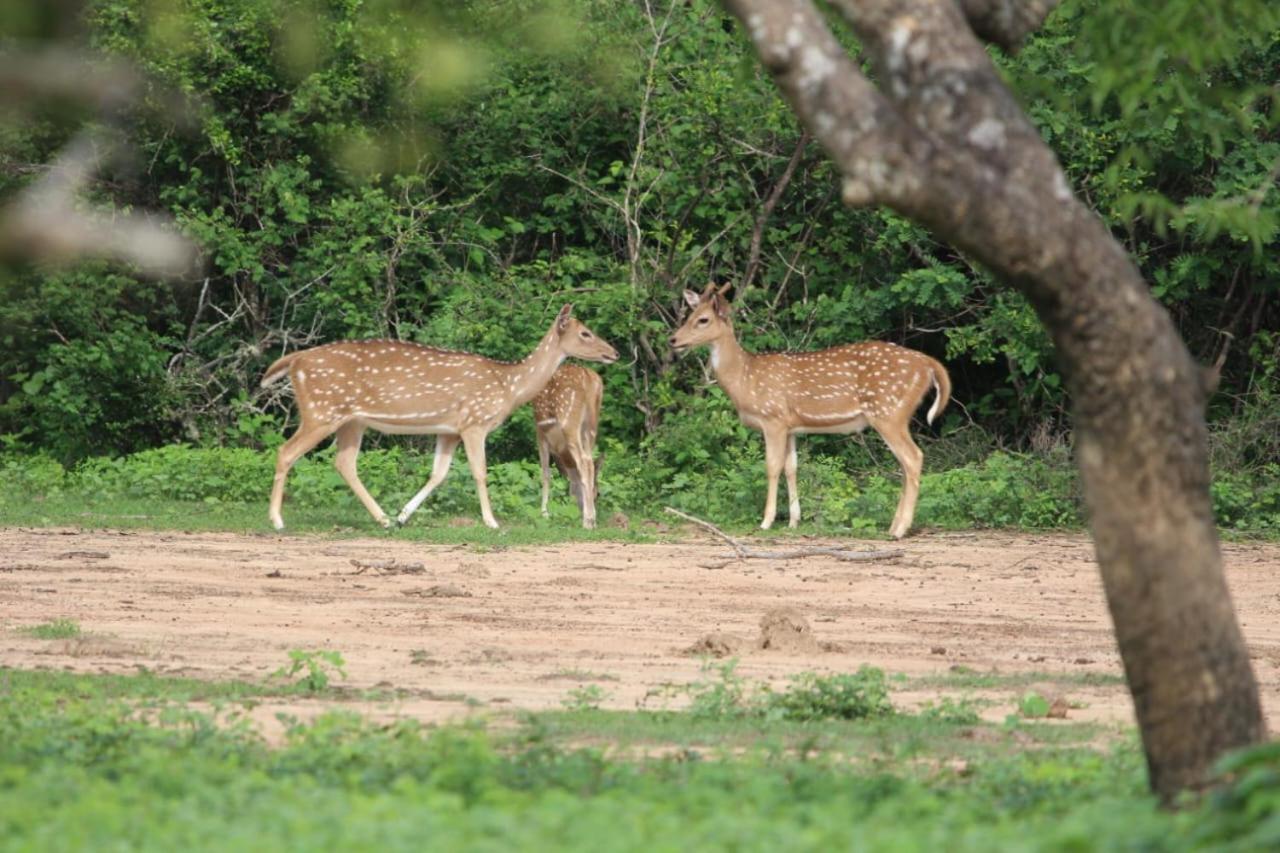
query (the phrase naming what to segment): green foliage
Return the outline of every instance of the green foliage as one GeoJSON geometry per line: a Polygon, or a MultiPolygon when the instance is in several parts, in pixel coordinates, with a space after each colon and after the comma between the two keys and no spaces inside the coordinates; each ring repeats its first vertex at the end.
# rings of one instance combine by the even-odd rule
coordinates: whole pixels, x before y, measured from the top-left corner
{"type": "Polygon", "coordinates": [[[920,711],[920,716],[926,719],[952,725],[972,725],[979,722],[980,717],[974,700],[967,698],[956,699],[949,696],[945,696],[935,702],[926,702],[920,711]]]}
{"type": "Polygon", "coordinates": [[[722,662],[704,661],[700,680],[684,685],[666,685],[652,695],[667,699],[687,699],[687,712],[692,718],[702,720],[726,720],[749,719],[813,722],[823,720],[859,720],[890,716],[895,712],[888,698],[888,688],[883,671],[865,665],[856,672],[823,675],[807,672],[793,676],[786,690],[776,691],[766,684],[750,682],[736,672],[737,658],[722,662]]]}
{"type": "MultiPolygon", "coordinates": [[[[213,684],[192,695],[189,680],[0,670],[0,831],[8,848],[59,849],[104,846],[162,850],[183,846],[307,849],[336,848],[421,849],[423,837],[452,848],[627,850],[684,848],[910,850],[1267,849],[1275,845],[1275,747],[1264,747],[1228,760],[1229,787],[1181,813],[1160,811],[1145,790],[1140,754],[1134,747],[1103,754],[1087,748],[1016,748],[967,740],[962,771],[945,768],[953,754],[937,743],[915,760],[824,751],[820,738],[797,750],[736,749],[717,756],[690,749],[658,750],[656,758],[607,757],[601,750],[556,746],[537,722],[504,738],[472,728],[426,729],[408,720],[380,725],[344,711],[289,726],[283,743],[268,747],[229,703],[212,713],[197,712],[173,699],[236,695],[213,684]]],[[[894,739],[885,725],[915,731],[916,719],[901,717],[828,722],[818,732],[853,726],[877,728],[876,738],[894,739]]],[[[605,713],[565,717],[601,722],[605,713]]]]}
{"type": "MultiPolygon", "coordinates": [[[[679,290],[712,279],[734,281],[738,331],[750,349],[810,349],[868,337],[892,339],[947,359],[957,400],[934,429],[918,429],[929,465],[917,520],[924,526],[1079,526],[1065,384],[1032,307],[917,226],[886,210],[845,209],[833,195],[834,171],[816,145],[800,151],[796,173],[759,231],[759,264],[746,282],[758,211],[794,152],[799,128],[745,44],[710,0],[677,7],[658,47],[643,5],[584,0],[531,5],[519,0],[456,5],[304,0],[92,0],[84,33],[95,48],[132,59],[150,76],[148,103],[129,118],[128,139],[146,169],[107,171],[96,193],[122,205],[168,210],[204,248],[205,276],[176,284],[149,282],[103,264],[0,271],[0,465],[19,495],[88,492],[229,506],[259,501],[275,449],[296,420],[288,393],[257,388],[262,369],[282,351],[334,339],[387,335],[514,359],[526,354],[564,301],[626,356],[603,370],[601,510],[655,514],[668,504],[735,526],[757,520],[763,501],[763,445],[704,374],[701,355],[674,360],[663,343],[680,314],[679,290]],[[193,94],[189,123],[165,107],[173,91],[193,94]],[[12,462],[20,450],[45,461],[12,462]]],[[[1237,335],[1211,415],[1217,518],[1232,530],[1277,530],[1280,374],[1276,370],[1280,250],[1274,69],[1280,61],[1277,11],[1262,0],[1209,4],[1067,0],[1017,56],[996,58],[1078,189],[1123,241],[1200,359],[1211,362],[1225,329],[1237,335]]],[[[801,502],[820,530],[880,533],[894,511],[899,473],[880,441],[813,437],[802,442],[801,502]]],[[[538,524],[532,423],[526,408],[489,438],[494,511],[509,521],[538,524]]],[[[0,130],[0,193],[15,193],[70,134],[72,117],[38,113],[0,130]]],[[[427,475],[417,444],[369,435],[361,475],[386,506],[403,500],[427,475]]],[[[297,467],[290,481],[290,511],[355,505],[322,449],[297,467]]],[[[428,506],[434,516],[473,514],[470,480],[456,471],[428,506]]],[[[552,520],[571,524],[575,509],[558,498],[552,520]]]]}
{"type": "Polygon", "coordinates": [[[892,715],[895,711],[888,698],[888,691],[883,671],[864,665],[855,672],[820,676],[810,672],[801,673],[791,678],[789,687],[785,691],[770,694],[766,703],[766,715],[802,722],[833,719],[854,720],[892,715]]]}
{"type": "Polygon", "coordinates": [[[600,706],[609,696],[608,692],[595,683],[576,687],[569,691],[568,695],[561,701],[566,710],[576,712],[598,710],[600,706]]]}
{"type": "MultiPolygon", "coordinates": [[[[189,525],[198,516],[214,530],[265,526],[265,505],[274,467],[274,453],[234,447],[208,448],[172,445],[117,458],[91,458],[69,469],[47,456],[0,452],[0,474],[13,488],[0,494],[0,510],[13,523],[81,523],[85,512],[98,511],[114,518],[125,500],[152,519],[151,526],[189,525]]],[[[950,529],[992,528],[1073,529],[1084,524],[1079,485],[1070,457],[1062,449],[1043,456],[996,452],[979,461],[923,475],[917,525],[950,529]]],[[[753,453],[681,471],[646,465],[644,457],[610,441],[604,443],[598,506],[603,521],[616,513],[664,519],[663,506],[673,505],[731,527],[751,528],[758,522],[764,495],[763,462],[753,453]]],[[[882,535],[895,510],[901,487],[894,463],[873,456],[871,470],[850,470],[837,458],[815,454],[800,461],[800,486],[805,528],[834,533],[882,535]]],[[[333,466],[331,448],[310,454],[293,467],[288,483],[285,513],[290,524],[309,529],[337,524],[360,529],[371,522],[333,466]]],[[[528,459],[490,464],[488,484],[496,515],[506,524],[567,533],[578,524],[578,511],[559,478],[554,479],[550,522],[539,514],[540,477],[537,462],[528,459]]],[[[1212,482],[1213,507],[1220,526],[1245,534],[1271,536],[1280,530],[1280,464],[1263,464],[1251,470],[1219,473],[1212,482]]],[[[362,452],[359,474],[384,508],[402,505],[429,476],[433,457],[408,446],[362,452]]],[[[410,521],[409,530],[437,526],[444,520],[478,514],[473,482],[464,464],[456,462],[449,478],[410,521]]],[[[479,542],[484,534],[462,529],[456,535],[479,542]]]]}
{"type": "Polygon", "coordinates": [[[1050,704],[1047,699],[1035,692],[1029,692],[1020,697],[1018,704],[1018,712],[1023,718],[1036,719],[1047,717],[1050,709],[1050,704]]]}
{"type": "Polygon", "coordinates": [[[1233,753],[1220,762],[1218,770],[1229,783],[1211,793],[1202,822],[1193,837],[1201,844],[1230,846],[1229,850],[1268,849],[1280,844],[1280,744],[1273,742],[1233,753]]]}
{"type": "Polygon", "coordinates": [[[41,640],[68,639],[80,636],[81,632],[81,627],[75,620],[60,618],[49,622],[31,626],[21,629],[22,634],[41,640]]]}
{"type": "Polygon", "coordinates": [[[345,662],[340,652],[329,650],[289,650],[290,665],[281,668],[272,674],[272,678],[290,679],[302,672],[301,676],[296,683],[310,693],[320,693],[327,689],[334,675],[345,678],[345,662]]]}

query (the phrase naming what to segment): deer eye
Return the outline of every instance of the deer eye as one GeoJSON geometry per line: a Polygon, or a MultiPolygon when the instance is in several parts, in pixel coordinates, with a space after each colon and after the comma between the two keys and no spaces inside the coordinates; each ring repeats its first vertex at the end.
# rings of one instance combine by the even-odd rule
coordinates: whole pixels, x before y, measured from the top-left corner
{"type": "Polygon", "coordinates": [[[704,316],[698,320],[698,325],[704,325],[709,322],[709,318],[704,316]]]}
{"type": "Polygon", "coordinates": [[[592,338],[592,334],[588,331],[581,331],[581,338],[588,339],[592,338]]]}

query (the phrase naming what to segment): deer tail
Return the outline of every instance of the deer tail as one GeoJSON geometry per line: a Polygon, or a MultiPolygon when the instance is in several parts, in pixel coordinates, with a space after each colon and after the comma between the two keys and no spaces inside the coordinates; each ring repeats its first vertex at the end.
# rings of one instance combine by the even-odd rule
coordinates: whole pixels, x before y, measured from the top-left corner
{"type": "Polygon", "coordinates": [[[304,351],[298,351],[285,355],[278,359],[268,368],[260,382],[260,387],[266,387],[276,382],[285,376],[289,371],[293,361],[304,351]]]}
{"type": "Polygon", "coordinates": [[[951,395],[951,383],[949,375],[944,365],[935,359],[930,358],[930,370],[933,384],[936,395],[933,403],[927,414],[927,423],[932,424],[934,420],[947,406],[951,395]]]}

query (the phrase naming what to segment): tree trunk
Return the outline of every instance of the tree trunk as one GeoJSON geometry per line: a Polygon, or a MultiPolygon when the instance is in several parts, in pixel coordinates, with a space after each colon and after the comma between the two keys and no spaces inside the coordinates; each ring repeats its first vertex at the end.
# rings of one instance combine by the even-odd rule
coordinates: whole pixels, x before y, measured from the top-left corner
{"type": "Polygon", "coordinates": [[[1049,13],[1056,0],[833,0],[856,33],[877,74],[876,86],[845,53],[809,0],[724,0],[745,26],[759,56],[804,124],[825,147],[844,174],[844,200],[851,204],[885,204],[932,229],[1025,294],[1052,335],[1073,402],[1077,456],[1104,586],[1146,751],[1152,788],[1167,803],[1180,791],[1201,789],[1210,781],[1213,763],[1225,751],[1257,742],[1265,736],[1257,688],[1225,582],[1211,508],[1204,418],[1205,380],[1163,309],[1152,300],[1140,273],[1100,220],[1074,197],[1059,164],[1002,82],[976,34],[1011,49],[1049,13]]]}

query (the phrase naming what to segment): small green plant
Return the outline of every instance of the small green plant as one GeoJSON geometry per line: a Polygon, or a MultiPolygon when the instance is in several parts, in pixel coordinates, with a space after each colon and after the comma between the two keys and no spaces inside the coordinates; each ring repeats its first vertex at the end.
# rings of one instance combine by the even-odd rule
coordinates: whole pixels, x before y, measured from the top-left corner
{"type": "Polygon", "coordinates": [[[852,720],[889,716],[895,712],[889,700],[886,679],[882,670],[864,665],[855,672],[821,676],[806,671],[793,677],[787,691],[780,693],[766,693],[763,703],[765,716],[804,722],[831,719],[852,720]]]}
{"type": "Polygon", "coordinates": [[[590,711],[599,710],[602,703],[611,695],[597,684],[589,684],[573,688],[562,701],[562,705],[569,711],[590,711]]]}
{"type": "Polygon", "coordinates": [[[972,725],[978,723],[980,719],[975,700],[965,697],[957,700],[949,696],[945,696],[936,702],[927,702],[921,708],[919,716],[927,720],[948,724],[963,725],[972,725]]]}
{"type": "Polygon", "coordinates": [[[1018,711],[1022,717],[1030,719],[1039,719],[1047,717],[1050,709],[1050,704],[1047,699],[1035,692],[1028,692],[1021,697],[1018,704],[1018,711]]]}
{"type": "Polygon", "coordinates": [[[745,678],[736,673],[738,659],[732,658],[723,663],[705,662],[702,667],[704,678],[688,686],[688,694],[690,698],[689,713],[694,717],[708,719],[728,719],[752,715],[752,702],[748,695],[748,684],[745,678]]]}
{"type": "Polygon", "coordinates": [[[688,712],[694,719],[725,720],[751,718],[805,722],[823,720],[850,720],[888,716],[895,712],[888,698],[887,680],[882,670],[864,665],[857,672],[822,676],[807,671],[791,678],[787,689],[778,693],[765,684],[751,682],[736,672],[738,661],[734,658],[721,663],[708,661],[702,666],[703,678],[688,685],[668,685],[657,693],[662,696],[685,696],[689,697],[688,712]]]}
{"type": "Polygon", "coordinates": [[[81,626],[73,620],[63,618],[21,629],[22,633],[37,639],[47,640],[76,638],[81,635],[81,626]]]}
{"type": "Polygon", "coordinates": [[[324,691],[329,685],[334,672],[342,678],[346,678],[345,662],[340,652],[329,650],[304,651],[295,649],[289,651],[290,665],[273,672],[272,677],[290,679],[305,669],[305,674],[295,683],[307,692],[316,693],[324,691]]]}

